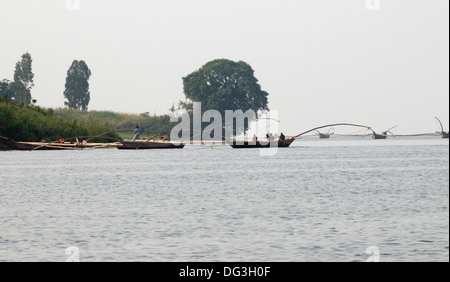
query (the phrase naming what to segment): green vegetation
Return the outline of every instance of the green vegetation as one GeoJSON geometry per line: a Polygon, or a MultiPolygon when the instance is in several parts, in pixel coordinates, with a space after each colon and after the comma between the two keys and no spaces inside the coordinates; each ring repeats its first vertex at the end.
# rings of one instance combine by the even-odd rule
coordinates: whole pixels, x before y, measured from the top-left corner
{"type": "MultiPolygon", "coordinates": [[[[32,62],[30,53],[25,53],[17,63],[14,75],[14,82],[6,79],[0,81],[0,135],[18,141],[40,141],[44,138],[48,141],[54,141],[61,137],[68,141],[72,138],[86,136],[96,136],[110,132],[106,137],[115,138],[132,138],[134,127],[139,126],[141,130],[141,136],[149,137],[163,135],[167,136],[176,124],[170,122],[170,115],[152,116],[148,113],[134,114],[115,113],[110,111],[87,111],[90,98],[89,85],[88,81],[91,75],[91,71],[84,61],[74,60],[67,73],[64,95],[68,109],[47,109],[36,106],[36,100],[32,100],[31,89],[34,85],[33,81],[32,62]]],[[[242,61],[236,62],[224,59],[210,61],[198,70],[183,78],[184,92],[187,100],[179,103],[179,109],[187,109],[192,116],[192,101],[202,102],[202,114],[209,109],[218,110],[225,119],[225,110],[252,110],[257,113],[262,110],[268,110],[268,93],[262,90],[251,66],[242,61]]],[[[248,119],[242,128],[236,128],[236,121],[233,127],[236,135],[248,130],[248,119]]],[[[176,111],[174,104],[170,110],[173,115],[176,111]]],[[[106,140],[96,139],[92,142],[106,140]]]]}
{"type": "Polygon", "coordinates": [[[13,86],[13,82],[10,81],[6,79],[2,79],[4,80],[0,81],[0,99],[2,98],[6,98],[13,99],[15,92],[14,94],[13,86]]]}
{"type": "Polygon", "coordinates": [[[65,87],[64,96],[67,100],[65,103],[66,106],[71,109],[76,109],[86,111],[88,107],[90,100],[89,84],[88,81],[91,75],[91,72],[86,63],[83,61],[74,60],[72,64],[67,72],[65,87]]]}
{"type": "Polygon", "coordinates": [[[149,137],[160,134],[165,135],[170,135],[170,131],[176,123],[170,123],[170,115],[154,116],[150,116],[149,113],[135,114],[116,113],[109,111],[81,111],[70,109],[56,109],[57,115],[65,119],[75,120],[81,124],[103,124],[112,130],[117,131],[120,137],[124,139],[133,137],[133,131],[136,126],[141,127],[141,136],[149,136],[149,137]]]}
{"type": "MultiPolygon", "coordinates": [[[[121,139],[132,138],[134,129],[138,124],[141,129],[141,136],[146,136],[169,135],[174,123],[170,123],[170,115],[155,116],[151,116],[147,113],[143,113],[139,115],[132,114],[116,113],[108,111],[82,111],[71,109],[47,109],[31,105],[16,105],[10,99],[2,98],[0,101],[0,136],[7,137],[16,141],[24,141],[35,142],[45,139],[48,141],[54,141],[61,137],[68,141],[72,138],[84,136],[97,136],[104,133],[110,133],[104,136],[115,139],[121,139]]],[[[108,139],[96,138],[90,142],[108,142],[108,139]]],[[[0,145],[3,141],[0,138],[0,145]]]]}
{"type": "MultiPolygon", "coordinates": [[[[16,141],[40,141],[45,138],[48,142],[57,140],[59,137],[63,137],[67,141],[71,141],[70,138],[86,136],[95,136],[112,131],[104,124],[91,122],[89,121],[82,123],[72,119],[63,119],[52,109],[45,109],[37,106],[27,105],[17,105],[8,99],[0,99],[0,136],[7,137],[16,141]]],[[[108,133],[106,137],[118,139],[118,135],[114,133],[108,133]]],[[[90,142],[105,142],[106,140],[98,137],[90,142]]]]}
{"type": "MultiPolygon", "coordinates": [[[[257,80],[254,76],[254,71],[250,65],[242,61],[236,62],[224,59],[219,59],[207,63],[198,70],[183,78],[184,90],[185,95],[188,100],[187,102],[180,102],[180,107],[190,110],[191,106],[189,101],[202,102],[202,113],[208,110],[213,109],[218,111],[222,114],[223,120],[225,124],[225,110],[239,110],[246,111],[251,109],[256,113],[261,110],[268,110],[268,93],[262,90],[257,80]]],[[[235,133],[242,133],[248,129],[248,123],[246,123],[243,128],[236,128],[236,124],[234,124],[235,133]]]]}
{"type": "Polygon", "coordinates": [[[25,53],[22,57],[20,61],[16,63],[14,77],[14,85],[13,89],[15,90],[14,101],[18,104],[31,104],[31,89],[34,85],[33,80],[34,75],[32,71],[32,59],[30,53],[25,53]]]}
{"type": "Polygon", "coordinates": [[[6,79],[0,80],[0,98],[7,98],[11,99],[14,103],[19,104],[30,104],[32,100],[31,95],[31,89],[34,85],[33,80],[34,75],[32,71],[32,59],[30,53],[26,53],[22,56],[21,60],[16,63],[14,75],[14,81],[10,81],[6,79]]]}

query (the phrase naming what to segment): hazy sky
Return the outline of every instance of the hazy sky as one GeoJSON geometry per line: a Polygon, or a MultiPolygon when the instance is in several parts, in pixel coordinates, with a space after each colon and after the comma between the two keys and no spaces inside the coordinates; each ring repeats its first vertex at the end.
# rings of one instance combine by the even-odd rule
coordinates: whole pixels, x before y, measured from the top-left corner
{"type": "Polygon", "coordinates": [[[64,102],[63,93],[67,70],[74,59],[85,60],[93,73],[90,81],[91,99],[89,109],[137,113],[148,112],[160,114],[166,113],[173,103],[184,99],[182,78],[211,60],[222,58],[245,61],[251,65],[260,84],[269,94],[269,108],[279,111],[280,129],[290,135],[327,123],[347,122],[371,125],[377,132],[399,124],[394,133],[434,132],[438,127],[433,116],[439,116],[448,131],[449,119],[449,0],[379,0],[379,8],[367,9],[366,0],[120,0],[79,0],[79,10],[62,0],[0,0],[0,79],[13,79],[14,65],[27,50],[32,55],[35,84],[31,94],[42,107],[62,107],[64,102]]]}

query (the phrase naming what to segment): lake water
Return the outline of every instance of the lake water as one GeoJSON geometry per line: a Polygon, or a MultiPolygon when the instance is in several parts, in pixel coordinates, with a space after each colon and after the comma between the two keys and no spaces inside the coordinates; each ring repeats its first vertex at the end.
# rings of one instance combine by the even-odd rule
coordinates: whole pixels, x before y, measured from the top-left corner
{"type": "Polygon", "coordinates": [[[0,261],[65,261],[69,256],[65,250],[72,245],[78,249],[81,261],[366,261],[372,255],[366,254],[367,248],[373,246],[379,249],[379,261],[449,261],[449,141],[436,138],[399,138],[384,140],[336,138],[328,140],[308,139],[297,140],[290,148],[280,148],[275,156],[261,156],[259,149],[234,149],[217,147],[188,147],[182,150],[123,151],[114,149],[71,151],[0,152],[0,261]]]}

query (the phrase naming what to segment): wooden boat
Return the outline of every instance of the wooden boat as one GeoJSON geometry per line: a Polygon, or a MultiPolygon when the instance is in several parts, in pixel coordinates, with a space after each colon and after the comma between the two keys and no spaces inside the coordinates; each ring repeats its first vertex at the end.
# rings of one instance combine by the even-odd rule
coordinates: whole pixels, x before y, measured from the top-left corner
{"type": "Polygon", "coordinates": [[[35,150],[79,150],[87,148],[93,149],[94,148],[108,148],[115,147],[117,143],[84,143],[80,144],[70,143],[53,143],[31,142],[16,142],[12,142],[12,149],[21,150],[30,150],[28,151],[35,150]]]}
{"type": "MultiPolygon", "coordinates": [[[[274,147],[267,141],[259,142],[261,141],[256,141],[256,144],[254,141],[250,141],[246,140],[244,141],[233,140],[233,141],[228,143],[233,148],[238,148],[236,149],[243,148],[265,148],[276,147],[276,143],[274,147]]],[[[278,147],[288,147],[296,140],[293,138],[286,138],[285,140],[281,140],[279,139],[274,141],[274,142],[278,142],[278,147]]]]}
{"type": "Polygon", "coordinates": [[[319,139],[329,139],[334,133],[334,128],[330,128],[327,133],[322,133],[318,130],[314,130],[318,132],[316,133],[319,137],[319,139]]]}
{"type": "MultiPolygon", "coordinates": [[[[330,124],[317,127],[314,128],[301,133],[297,135],[292,137],[292,138],[296,139],[301,137],[301,136],[311,132],[316,131],[320,133],[318,130],[323,128],[335,126],[349,126],[360,127],[364,128],[368,130],[371,130],[371,127],[363,125],[354,124],[350,123],[337,123],[333,124],[330,124]]],[[[329,132],[333,129],[331,127],[327,134],[330,135],[330,136],[334,134],[334,132],[332,133],[329,132]]],[[[367,136],[366,134],[365,136],[367,136]]]]}
{"type": "Polygon", "coordinates": [[[449,138],[449,132],[445,132],[443,128],[443,126],[440,120],[436,117],[434,118],[439,122],[441,129],[440,135],[442,137],[440,138],[447,139],[449,138]]]}
{"type": "Polygon", "coordinates": [[[331,135],[331,134],[324,133],[320,133],[318,134],[320,139],[329,139],[331,135]]]}
{"type": "Polygon", "coordinates": [[[375,139],[386,139],[388,135],[389,132],[391,135],[395,135],[390,131],[393,129],[399,126],[397,125],[393,127],[392,127],[389,129],[385,131],[381,131],[383,132],[380,134],[379,134],[372,130],[372,138],[375,139]]]}
{"type": "Polygon", "coordinates": [[[131,150],[144,149],[180,149],[184,148],[185,144],[176,144],[169,141],[157,140],[134,140],[136,141],[128,140],[122,140],[116,147],[119,149],[127,149],[131,150]]]}
{"type": "Polygon", "coordinates": [[[383,134],[378,134],[374,132],[372,135],[372,138],[375,139],[386,139],[387,137],[387,135],[383,134]]]}

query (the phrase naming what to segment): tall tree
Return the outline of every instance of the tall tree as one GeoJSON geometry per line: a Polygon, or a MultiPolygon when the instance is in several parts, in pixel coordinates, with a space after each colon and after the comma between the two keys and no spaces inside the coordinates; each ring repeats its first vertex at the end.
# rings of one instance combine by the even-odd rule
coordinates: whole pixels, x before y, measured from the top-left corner
{"type": "Polygon", "coordinates": [[[14,93],[14,98],[15,103],[20,104],[31,104],[31,89],[34,85],[33,81],[34,75],[32,71],[32,60],[31,56],[28,52],[23,54],[21,60],[16,63],[14,75],[14,82],[12,86],[14,93]]]}
{"type": "MultiPolygon", "coordinates": [[[[192,101],[202,103],[202,112],[212,109],[219,111],[222,115],[224,124],[226,110],[241,110],[244,112],[248,110],[252,110],[256,113],[260,110],[268,110],[268,93],[262,90],[257,80],[254,75],[254,71],[250,65],[242,61],[236,62],[225,59],[219,59],[207,63],[198,70],[183,78],[184,90],[186,98],[192,101]]],[[[248,128],[247,122],[243,128],[235,128],[235,133],[240,133],[245,132],[248,128]]]]}
{"type": "Polygon", "coordinates": [[[88,82],[91,75],[91,72],[87,65],[83,60],[79,61],[75,59],[67,72],[65,87],[64,96],[67,100],[65,103],[66,106],[73,109],[83,110],[87,110],[90,101],[89,82],[88,82]]]}

